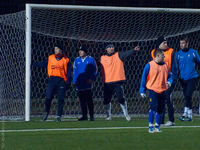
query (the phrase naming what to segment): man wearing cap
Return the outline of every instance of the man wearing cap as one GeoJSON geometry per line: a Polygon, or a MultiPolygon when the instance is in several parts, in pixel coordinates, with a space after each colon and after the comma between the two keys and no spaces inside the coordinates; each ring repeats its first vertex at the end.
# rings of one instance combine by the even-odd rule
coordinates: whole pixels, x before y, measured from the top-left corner
{"type": "Polygon", "coordinates": [[[111,43],[105,47],[106,53],[106,54],[101,56],[101,60],[100,60],[102,68],[102,72],[104,83],[104,105],[106,105],[106,111],[107,115],[106,120],[111,120],[111,99],[113,94],[116,93],[118,100],[123,111],[125,117],[128,122],[131,119],[129,115],[128,114],[127,107],[127,103],[124,96],[123,88],[123,84],[125,81],[126,80],[124,68],[124,62],[127,57],[133,55],[134,53],[134,51],[138,51],[140,49],[139,46],[137,46],[133,49],[125,52],[115,52],[115,49],[113,44],[111,43]]]}
{"type": "Polygon", "coordinates": [[[60,123],[63,111],[64,99],[66,92],[67,87],[69,87],[71,78],[70,76],[71,72],[71,67],[69,62],[69,58],[66,57],[63,46],[59,44],[56,44],[54,48],[54,54],[50,55],[46,61],[39,63],[34,63],[33,66],[40,67],[47,67],[48,75],[48,83],[46,92],[45,109],[45,114],[43,117],[43,121],[46,121],[50,112],[51,102],[55,93],[56,91],[57,93],[58,100],[58,104],[57,121],[59,121],[60,123]]]}
{"type": "Polygon", "coordinates": [[[79,57],[76,58],[74,62],[73,69],[73,84],[76,89],[78,92],[82,114],[82,117],[77,120],[81,121],[88,120],[88,116],[87,115],[89,109],[90,121],[94,121],[94,108],[92,96],[92,89],[93,83],[97,75],[97,67],[96,62],[92,56],[87,55],[88,53],[87,47],[84,45],[79,48],[79,57]]]}
{"type": "MultiPolygon", "coordinates": [[[[165,55],[164,61],[169,67],[172,74],[172,77],[173,83],[169,89],[167,90],[168,96],[165,102],[167,105],[168,109],[168,113],[169,121],[164,125],[168,126],[172,126],[175,125],[174,120],[174,108],[172,98],[172,94],[171,94],[175,86],[177,78],[177,69],[175,59],[175,54],[174,50],[167,45],[167,41],[163,36],[159,36],[156,42],[156,48],[158,48],[164,51],[164,57],[165,55]]],[[[164,124],[165,112],[165,106],[163,112],[163,113],[161,117],[161,124],[164,124]]],[[[151,52],[151,56],[153,60],[155,59],[154,54],[155,50],[154,48],[151,52]]]]}

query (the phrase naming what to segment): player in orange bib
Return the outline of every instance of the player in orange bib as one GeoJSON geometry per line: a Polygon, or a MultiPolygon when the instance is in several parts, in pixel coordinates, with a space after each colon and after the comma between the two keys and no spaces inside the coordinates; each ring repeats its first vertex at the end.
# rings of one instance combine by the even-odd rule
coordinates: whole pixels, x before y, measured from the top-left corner
{"type": "Polygon", "coordinates": [[[106,105],[106,108],[107,116],[106,120],[111,120],[111,99],[113,94],[116,93],[118,100],[123,111],[125,117],[128,122],[131,119],[128,114],[127,107],[127,103],[124,96],[123,88],[123,84],[125,81],[126,80],[124,68],[124,61],[127,57],[132,55],[136,52],[133,51],[137,51],[139,50],[139,46],[136,46],[135,48],[125,52],[115,52],[114,45],[112,44],[108,44],[105,49],[106,49],[106,54],[101,56],[101,61],[102,71],[104,83],[104,105],[106,105]]]}
{"type": "Polygon", "coordinates": [[[166,97],[168,97],[168,94],[167,89],[171,86],[172,82],[172,79],[170,69],[168,65],[164,62],[164,53],[161,49],[157,49],[154,53],[155,59],[151,61],[145,66],[142,77],[140,88],[140,93],[143,98],[146,97],[146,89],[148,89],[149,93],[150,110],[149,111],[149,131],[150,133],[157,132],[161,132],[160,127],[161,116],[165,102],[166,97]],[[153,126],[154,122],[154,118],[155,114],[156,116],[155,131],[153,126]]]}
{"type": "MultiPolygon", "coordinates": [[[[168,46],[167,41],[162,35],[160,38],[159,36],[156,42],[156,48],[159,48],[163,50],[165,58],[164,57],[164,62],[168,65],[172,74],[173,83],[169,89],[166,91],[169,93],[169,97],[166,98],[165,103],[167,104],[168,110],[168,116],[169,120],[166,124],[165,122],[165,126],[171,126],[175,125],[174,114],[174,109],[172,96],[172,92],[175,86],[177,78],[177,66],[175,57],[175,53],[173,49],[168,46]]],[[[164,124],[165,114],[165,107],[164,105],[163,112],[161,119],[161,124],[164,124]]],[[[155,59],[154,54],[155,50],[154,48],[151,52],[152,61],[153,60],[155,59]]]]}
{"type": "Polygon", "coordinates": [[[58,100],[58,104],[57,121],[61,121],[61,117],[63,112],[64,98],[66,94],[66,88],[70,86],[71,76],[70,77],[71,71],[71,66],[69,62],[69,58],[67,58],[63,50],[64,50],[63,46],[59,44],[56,44],[54,50],[54,54],[53,54],[48,57],[48,61],[45,61],[41,63],[35,63],[34,66],[41,67],[47,67],[48,75],[48,83],[46,92],[45,109],[45,114],[43,117],[43,121],[47,121],[46,120],[49,114],[51,105],[51,102],[55,93],[57,93],[58,100]]]}

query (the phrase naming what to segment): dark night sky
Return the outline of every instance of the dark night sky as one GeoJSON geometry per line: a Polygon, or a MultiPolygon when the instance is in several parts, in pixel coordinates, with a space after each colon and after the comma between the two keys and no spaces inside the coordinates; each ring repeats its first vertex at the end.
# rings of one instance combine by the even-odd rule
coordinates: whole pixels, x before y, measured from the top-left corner
{"type": "Polygon", "coordinates": [[[107,6],[115,6],[134,7],[158,7],[177,8],[200,8],[200,4],[199,0],[136,0],[138,1],[134,0],[0,0],[0,14],[10,13],[22,10],[24,10],[25,3],[30,3],[57,4],[79,5],[88,5],[107,6]]]}

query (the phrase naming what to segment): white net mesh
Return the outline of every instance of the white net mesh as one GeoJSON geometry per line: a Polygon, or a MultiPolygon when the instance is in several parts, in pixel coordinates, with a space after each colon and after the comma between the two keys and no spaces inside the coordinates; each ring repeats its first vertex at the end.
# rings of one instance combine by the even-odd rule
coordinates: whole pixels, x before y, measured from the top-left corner
{"type": "Polygon", "coordinates": [[[105,42],[109,41],[116,42],[127,42],[142,41],[147,40],[154,39],[161,35],[166,36],[173,36],[191,32],[199,30],[200,26],[199,17],[199,13],[189,13],[183,12],[175,13],[171,13],[164,11],[153,12],[137,11],[103,11],[95,10],[91,11],[85,10],[48,9],[33,9],[33,31],[35,31],[47,35],[54,35],[54,36],[80,40],[105,42]]]}
{"type": "Polygon", "coordinates": [[[20,22],[20,20],[24,20],[24,13],[20,12],[22,13],[14,14],[10,15],[0,16],[0,39],[1,43],[0,50],[0,116],[6,116],[6,119],[23,119],[24,117],[24,99],[25,95],[24,94],[25,80],[24,76],[26,75],[24,74],[25,68],[25,44],[24,35],[25,37],[24,30],[24,22],[20,22]]]}
{"type": "MultiPolygon", "coordinates": [[[[158,36],[162,35],[168,38],[169,45],[178,51],[179,47],[179,39],[182,34],[189,36],[191,47],[198,50],[200,47],[200,13],[182,12],[173,12],[161,11],[157,12],[133,11],[120,11],[80,10],[54,9],[44,9],[32,8],[32,62],[40,62],[46,60],[49,54],[53,54],[53,45],[58,41],[62,42],[65,46],[67,55],[72,63],[77,56],[77,48],[82,44],[86,44],[89,48],[90,55],[96,59],[98,66],[100,57],[104,52],[104,47],[106,42],[113,42],[117,51],[125,51],[139,44],[141,47],[141,51],[124,61],[127,80],[124,86],[126,96],[128,103],[129,114],[147,114],[148,110],[148,101],[141,99],[138,92],[142,73],[144,65],[150,60],[150,52],[155,46],[155,40],[158,36]]],[[[1,34],[0,38],[1,42],[0,49],[1,54],[0,57],[1,62],[0,69],[0,113],[6,116],[23,116],[24,112],[24,94],[25,88],[24,84],[25,58],[25,40],[24,27],[25,15],[23,11],[15,14],[0,16],[0,30],[1,34]]],[[[36,68],[32,68],[31,73],[31,115],[41,115],[44,111],[44,105],[47,76],[46,69],[36,68]]],[[[64,115],[72,117],[77,117],[80,113],[79,101],[76,92],[71,88],[67,91],[64,108],[64,115]]],[[[95,115],[100,116],[105,114],[103,103],[103,85],[101,75],[99,72],[93,91],[93,95],[95,107],[95,115]]],[[[174,97],[175,113],[182,113],[184,104],[183,96],[179,82],[174,91],[174,97]]],[[[199,105],[199,82],[193,97],[193,109],[194,113],[198,113],[199,105]]],[[[113,99],[112,114],[119,115],[122,113],[119,105],[114,95],[113,99]]],[[[51,114],[56,116],[57,106],[56,96],[52,103],[51,114]]]]}

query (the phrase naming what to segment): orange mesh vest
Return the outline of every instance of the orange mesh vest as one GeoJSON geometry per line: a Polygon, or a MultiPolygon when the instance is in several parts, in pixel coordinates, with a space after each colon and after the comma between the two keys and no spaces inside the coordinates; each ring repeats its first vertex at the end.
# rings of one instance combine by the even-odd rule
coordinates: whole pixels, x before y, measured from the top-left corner
{"type": "MultiPolygon", "coordinates": [[[[173,51],[173,49],[172,48],[168,48],[168,49],[164,51],[164,56],[165,56],[164,61],[169,67],[171,72],[171,58],[173,51]]],[[[151,57],[152,55],[153,61],[155,59],[154,54],[155,49],[154,48],[151,52],[151,57]]]]}
{"type": "Polygon", "coordinates": [[[124,65],[122,61],[121,61],[119,57],[118,52],[117,52],[111,56],[107,56],[105,55],[101,56],[101,64],[103,68],[104,78],[104,82],[106,83],[119,81],[126,80],[125,76],[124,65]]]}
{"type": "Polygon", "coordinates": [[[147,89],[153,90],[154,91],[158,93],[162,93],[164,91],[168,89],[166,85],[167,80],[169,72],[169,68],[167,64],[162,65],[158,65],[156,62],[152,61],[150,63],[149,61],[150,67],[150,69],[149,74],[147,78],[147,83],[146,85],[147,89]]]}
{"type": "Polygon", "coordinates": [[[47,69],[48,71],[48,75],[49,77],[54,76],[63,78],[65,81],[66,82],[67,80],[67,76],[66,78],[67,72],[67,65],[69,61],[69,59],[68,58],[64,58],[64,57],[60,60],[58,60],[56,59],[54,54],[52,55],[50,55],[48,59],[48,65],[47,69]]]}

